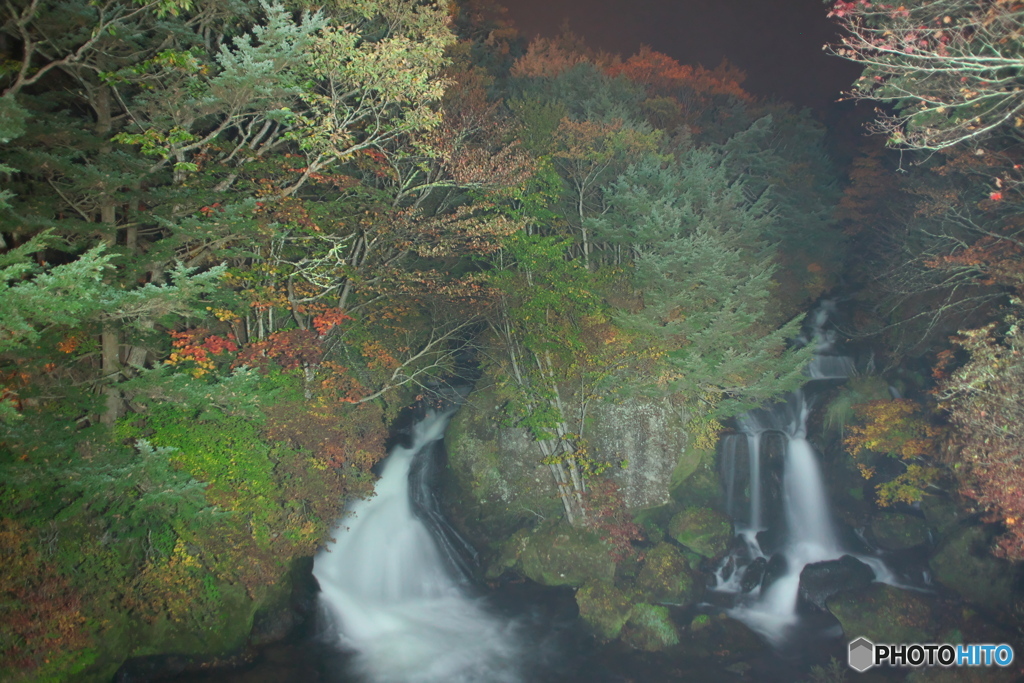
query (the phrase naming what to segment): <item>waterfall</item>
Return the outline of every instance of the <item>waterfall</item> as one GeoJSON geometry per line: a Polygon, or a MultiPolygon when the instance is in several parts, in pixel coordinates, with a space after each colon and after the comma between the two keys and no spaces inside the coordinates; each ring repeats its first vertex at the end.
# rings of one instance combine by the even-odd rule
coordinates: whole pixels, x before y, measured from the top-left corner
{"type": "MultiPolygon", "coordinates": [[[[849,553],[872,568],[878,581],[895,582],[895,577],[879,558],[849,552],[844,548],[833,520],[817,454],[807,438],[808,399],[802,390],[787,396],[785,401],[747,412],[736,419],[739,433],[722,440],[722,464],[725,478],[727,506],[737,523],[737,534],[741,542],[717,570],[715,592],[734,596],[734,604],[726,613],[746,624],[777,646],[786,643],[799,622],[798,605],[801,571],[809,564],[837,559],[849,553]],[[781,502],[781,515],[767,509],[765,490],[765,445],[768,438],[784,441],[781,489],[776,496],[781,502]],[[744,520],[738,514],[743,505],[739,498],[737,446],[745,442],[749,460],[749,512],[744,520]],[[762,549],[760,534],[781,523],[785,525],[780,548],[762,549]],[[762,573],[746,578],[747,569],[762,573]]],[[[816,345],[816,354],[806,373],[812,379],[846,379],[853,368],[852,359],[834,353],[834,336],[823,328],[834,305],[827,301],[810,316],[811,330],[799,342],[816,345]]]]}
{"type": "Polygon", "coordinates": [[[747,438],[750,461],[750,528],[738,528],[744,543],[738,557],[730,558],[737,569],[729,581],[720,583],[717,590],[737,594],[737,604],[727,613],[752,627],[774,643],[786,641],[790,628],[798,622],[797,608],[800,572],[806,564],[839,558],[843,553],[832,518],[816,452],[806,438],[806,420],[809,412],[803,392],[796,392],[784,403],[748,412],[737,421],[747,438]],[[781,497],[783,518],[786,529],[785,543],[778,553],[778,562],[786,568],[757,593],[742,594],[744,570],[757,558],[769,559],[760,546],[757,533],[764,530],[760,521],[764,517],[760,460],[763,449],[761,445],[765,438],[779,436],[785,441],[781,497]]]}
{"type": "Polygon", "coordinates": [[[481,600],[468,594],[449,557],[426,524],[416,515],[410,496],[410,471],[416,457],[429,455],[430,445],[442,438],[450,413],[430,413],[415,426],[411,445],[394,447],[386,460],[374,497],[354,503],[332,534],[335,539],[316,556],[313,572],[321,587],[321,604],[340,646],[354,653],[353,664],[357,677],[372,683],[514,683],[519,680],[512,662],[517,650],[513,626],[501,621],[487,611],[481,600]]]}

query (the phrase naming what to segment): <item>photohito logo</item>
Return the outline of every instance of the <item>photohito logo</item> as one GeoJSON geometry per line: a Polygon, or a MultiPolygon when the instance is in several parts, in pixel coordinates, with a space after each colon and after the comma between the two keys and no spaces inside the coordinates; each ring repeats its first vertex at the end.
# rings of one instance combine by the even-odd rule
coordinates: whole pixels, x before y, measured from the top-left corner
{"type": "Polygon", "coordinates": [[[860,636],[849,644],[848,655],[849,666],[856,671],[863,672],[872,667],[884,664],[891,666],[994,666],[1007,667],[1013,662],[1014,654],[1012,647],[1004,644],[876,644],[860,636]]]}

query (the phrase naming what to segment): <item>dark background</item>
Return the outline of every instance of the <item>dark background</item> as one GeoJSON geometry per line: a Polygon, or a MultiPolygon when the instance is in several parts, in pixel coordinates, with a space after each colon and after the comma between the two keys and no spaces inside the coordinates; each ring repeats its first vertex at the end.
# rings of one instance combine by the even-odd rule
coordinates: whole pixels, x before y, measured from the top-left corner
{"type": "Polygon", "coordinates": [[[629,57],[644,43],[684,63],[716,67],[725,57],[749,75],[744,87],[753,94],[777,98],[813,108],[821,119],[834,119],[838,113],[834,103],[859,75],[859,66],[825,54],[821,46],[838,38],[838,28],[827,16],[829,7],[820,0],[506,0],[508,17],[528,40],[536,35],[555,36],[567,21],[569,29],[585,38],[589,46],[629,57]]]}

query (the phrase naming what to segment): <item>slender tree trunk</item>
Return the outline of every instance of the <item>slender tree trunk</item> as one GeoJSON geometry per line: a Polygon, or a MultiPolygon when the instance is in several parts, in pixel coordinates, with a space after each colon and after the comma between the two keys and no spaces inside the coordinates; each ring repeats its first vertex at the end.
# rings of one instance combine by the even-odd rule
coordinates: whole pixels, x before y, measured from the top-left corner
{"type": "MultiPolygon", "coordinates": [[[[100,418],[101,423],[110,426],[122,415],[122,401],[121,392],[116,386],[121,371],[120,354],[120,331],[112,324],[106,324],[101,333],[101,363],[106,409],[100,418]]],[[[117,244],[117,221],[116,206],[111,195],[112,188],[105,187],[101,196],[100,213],[100,222],[103,226],[101,239],[109,248],[117,244]]],[[[111,92],[107,86],[100,86],[94,92],[92,103],[96,116],[95,133],[105,138],[112,132],[111,92]]],[[[105,140],[101,145],[100,154],[107,154],[112,150],[109,141],[105,140]]]]}

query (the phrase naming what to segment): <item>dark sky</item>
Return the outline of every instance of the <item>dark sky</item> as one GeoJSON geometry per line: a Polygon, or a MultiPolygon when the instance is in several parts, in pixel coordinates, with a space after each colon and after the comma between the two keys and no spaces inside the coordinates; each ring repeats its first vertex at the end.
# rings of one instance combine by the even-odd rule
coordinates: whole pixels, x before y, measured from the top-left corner
{"type": "Polygon", "coordinates": [[[711,69],[725,57],[748,73],[745,89],[757,95],[774,95],[803,106],[810,106],[822,113],[859,74],[858,66],[825,54],[820,47],[836,37],[836,27],[826,16],[829,8],[819,0],[505,0],[508,16],[526,37],[557,34],[565,18],[574,32],[584,37],[590,46],[629,56],[643,43],[686,64],[700,63],[711,69]]]}

